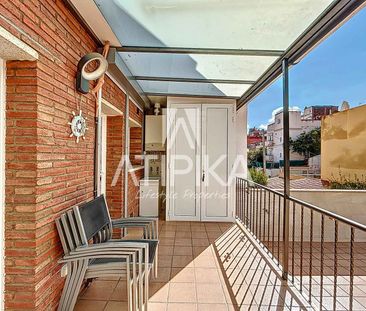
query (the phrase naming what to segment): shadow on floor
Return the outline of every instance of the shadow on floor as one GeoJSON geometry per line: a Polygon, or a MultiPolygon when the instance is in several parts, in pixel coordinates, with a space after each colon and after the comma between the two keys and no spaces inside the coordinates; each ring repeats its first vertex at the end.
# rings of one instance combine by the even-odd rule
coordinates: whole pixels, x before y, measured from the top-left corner
{"type": "MultiPolygon", "coordinates": [[[[160,226],[159,267],[159,274],[157,279],[152,279],[150,285],[149,310],[169,311],[174,310],[197,310],[201,311],[230,310],[299,310],[300,306],[293,294],[286,286],[282,284],[280,276],[270,267],[250,241],[235,224],[227,223],[169,222],[161,221],[160,226]]],[[[95,280],[88,289],[81,293],[75,310],[102,311],[127,310],[126,286],[124,279],[114,278],[95,280]]]]}

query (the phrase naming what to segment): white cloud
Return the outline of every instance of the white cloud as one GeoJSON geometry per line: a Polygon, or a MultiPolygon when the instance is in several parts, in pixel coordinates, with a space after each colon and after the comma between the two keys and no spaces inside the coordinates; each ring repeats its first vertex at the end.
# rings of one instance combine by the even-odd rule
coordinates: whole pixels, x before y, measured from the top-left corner
{"type": "Polygon", "coordinates": [[[268,124],[261,124],[261,126],[260,124],[258,128],[260,129],[267,130],[267,128],[268,124]]]}
{"type": "MultiPolygon", "coordinates": [[[[273,123],[275,119],[275,115],[283,110],[283,107],[279,107],[277,108],[272,111],[272,117],[268,120],[268,124],[269,124],[273,123]]],[[[300,107],[296,106],[292,106],[294,107],[289,107],[289,111],[301,111],[300,107]]]]}

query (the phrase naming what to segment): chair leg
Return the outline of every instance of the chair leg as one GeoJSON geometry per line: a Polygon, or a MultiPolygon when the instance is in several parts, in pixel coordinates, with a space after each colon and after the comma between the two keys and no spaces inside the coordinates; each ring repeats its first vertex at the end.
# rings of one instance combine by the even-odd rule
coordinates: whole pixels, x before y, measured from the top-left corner
{"type": "Polygon", "coordinates": [[[158,245],[157,247],[155,256],[154,265],[154,278],[156,279],[158,276],[158,245]]]}
{"type": "Polygon", "coordinates": [[[81,287],[83,282],[88,265],[89,260],[84,260],[79,263],[79,270],[80,272],[77,279],[76,280],[73,290],[73,295],[71,296],[70,303],[70,310],[73,310],[75,306],[81,287]]]}
{"type": "Polygon", "coordinates": [[[69,291],[70,282],[72,278],[73,268],[73,264],[69,263],[67,265],[67,269],[68,273],[66,279],[62,293],[58,308],[58,311],[62,311],[65,310],[64,305],[67,300],[68,291],[69,291]]]}
{"type": "Polygon", "coordinates": [[[83,281],[88,264],[88,260],[80,260],[73,263],[69,265],[70,271],[68,271],[68,276],[64,288],[62,296],[58,309],[58,311],[68,311],[73,310],[83,281]]]}

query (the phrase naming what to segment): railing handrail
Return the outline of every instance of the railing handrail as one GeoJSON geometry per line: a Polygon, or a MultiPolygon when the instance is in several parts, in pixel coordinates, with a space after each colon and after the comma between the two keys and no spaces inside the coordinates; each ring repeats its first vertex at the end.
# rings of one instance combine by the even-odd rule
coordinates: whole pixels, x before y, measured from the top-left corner
{"type": "MultiPolygon", "coordinates": [[[[294,202],[310,209],[324,215],[355,228],[360,230],[366,232],[366,226],[362,224],[352,220],[345,217],[324,209],[291,196],[289,197],[290,201],[294,202]]],[[[246,181],[266,190],[276,194],[280,196],[284,197],[284,194],[280,192],[259,184],[250,180],[244,179],[246,178],[236,177],[239,179],[246,181]]]]}

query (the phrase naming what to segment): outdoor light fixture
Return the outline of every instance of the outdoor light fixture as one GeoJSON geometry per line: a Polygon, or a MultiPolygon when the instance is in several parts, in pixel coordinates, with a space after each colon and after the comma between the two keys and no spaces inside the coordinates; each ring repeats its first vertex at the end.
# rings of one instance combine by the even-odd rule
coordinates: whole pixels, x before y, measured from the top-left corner
{"type": "Polygon", "coordinates": [[[94,53],[89,53],[82,57],[79,62],[77,68],[76,87],[78,92],[85,94],[89,93],[89,81],[96,80],[100,78],[104,75],[108,68],[108,63],[105,57],[99,53],[93,52],[94,53]],[[86,69],[88,64],[94,61],[98,62],[98,67],[92,71],[87,71],[86,69]]]}

